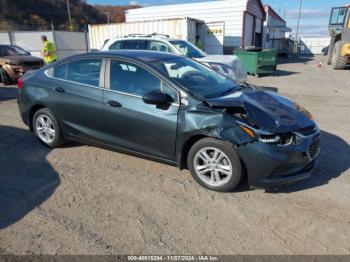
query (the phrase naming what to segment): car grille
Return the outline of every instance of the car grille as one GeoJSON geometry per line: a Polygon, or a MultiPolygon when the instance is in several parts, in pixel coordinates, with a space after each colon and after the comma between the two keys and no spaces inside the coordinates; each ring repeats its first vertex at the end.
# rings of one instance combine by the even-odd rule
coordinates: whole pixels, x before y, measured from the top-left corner
{"type": "Polygon", "coordinates": [[[297,132],[305,136],[308,136],[314,133],[315,133],[315,125],[314,125],[298,130],[297,132]]]}
{"type": "Polygon", "coordinates": [[[307,152],[308,156],[312,159],[314,159],[317,154],[318,154],[320,145],[320,139],[318,138],[314,140],[310,145],[307,152]]]}

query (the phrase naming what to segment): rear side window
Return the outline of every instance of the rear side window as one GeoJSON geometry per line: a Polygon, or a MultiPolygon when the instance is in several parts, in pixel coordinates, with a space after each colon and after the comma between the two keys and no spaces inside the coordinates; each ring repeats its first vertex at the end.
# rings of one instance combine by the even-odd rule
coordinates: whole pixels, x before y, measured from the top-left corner
{"type": "Polygon", "coordinates": [[[144,50],[148,49],[146,47],[146,41],[144,40],[128,40],[124,42],[124,44],[123,49],[136,50],[144,50]]]}
{"type": "Polygon", "coordinates": [[[66,77],[66,72],[67,64],[64,64],[60,65],[54,68],[53,73],[53,77],[61,79],[65,79],[66,77]]]}
{"type": "Polygon", "coordinates": [[[100,74],[101,63],[101,59],[84,59],[82,60],[75,61],[68,63],[66,77],[66,79],[72,81],[80,83],[98,87],[99,86],[100,74]]]}

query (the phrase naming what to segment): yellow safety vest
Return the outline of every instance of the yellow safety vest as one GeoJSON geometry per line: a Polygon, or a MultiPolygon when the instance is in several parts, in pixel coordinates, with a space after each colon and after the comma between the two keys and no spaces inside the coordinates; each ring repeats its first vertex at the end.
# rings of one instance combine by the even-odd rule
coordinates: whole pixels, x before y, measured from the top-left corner
{"type": "Polygon", "coordinates": [[[198,39],[197,39],[195,44],[197,48],[202,49],[202,44],[200,40],[198,39]]]}
{"type": "Polygon", "coordinates": [[[48,55],[44,55],[44,59],[47,64],[50,63],[54,62],[57,58],[56,49],[53,43],[49,42],[50,41],[45,41],[44,44],[44,48],[42,50],[43,53],[48,52],[48,55]]]}

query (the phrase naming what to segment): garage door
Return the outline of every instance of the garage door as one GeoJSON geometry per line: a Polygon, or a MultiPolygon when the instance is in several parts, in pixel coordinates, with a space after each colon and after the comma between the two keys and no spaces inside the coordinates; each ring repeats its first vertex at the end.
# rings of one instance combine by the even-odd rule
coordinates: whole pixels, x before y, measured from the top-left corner
{"type": "Polygon", "coordinates": [[[245,13],[244,34],[244,46],[252,46],[253,44],[253,37],[254,23],[254,19],[253,15],[249,14],[250,13],[245,13]]]}

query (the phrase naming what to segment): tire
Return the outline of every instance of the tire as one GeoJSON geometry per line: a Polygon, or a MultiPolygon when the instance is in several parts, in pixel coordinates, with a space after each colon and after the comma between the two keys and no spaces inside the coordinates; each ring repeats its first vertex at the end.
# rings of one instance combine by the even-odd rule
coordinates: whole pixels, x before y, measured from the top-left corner
{"type": "Polygon", "coordinates": [[[13,83],[9,77],[6,71],[2,68],[0,68],[0,76],[1,80],[4,85],[9,85],[13,83]]]}
{"type": "Polygon", "coordinates": [[[190,150],[187,159],[187,164],[192,176],[199,184],[208,189],[221,192],[227,192],[231,191],[238,186],[242,178],[242,168],[240,160],[232,144],[217,139],[209,138],[204,138],[195,143],[190,150]],[[207,158],[208,161],[204,161],[205,157],[202,152],[206,152],[207,158]],[[214,162],[214,155],[216,151],[216,159],[214,162]]]}
{"type": "Polygon", "coordinates": [[[336,70],[339,70],[344,69],[347,63],[347,58],[342,56],[341,55],[341,51],[343,47],[343,43],[340,39],[340,41],[336,42],[334,46],[332,60],[332,68],[336,70]]]}
{"type": "Polygon", "coordinates": [[[43,108],[35,112],[33,119],[33,124],[32,122],[34,132],[39,141],[49,148],[55,148],[61,146],[66,142],[62,136],[60,128],[56,119],[51,111],[47,108],[43,108]],[[46,126],[45,124],[46,121],[46,126]]]}

